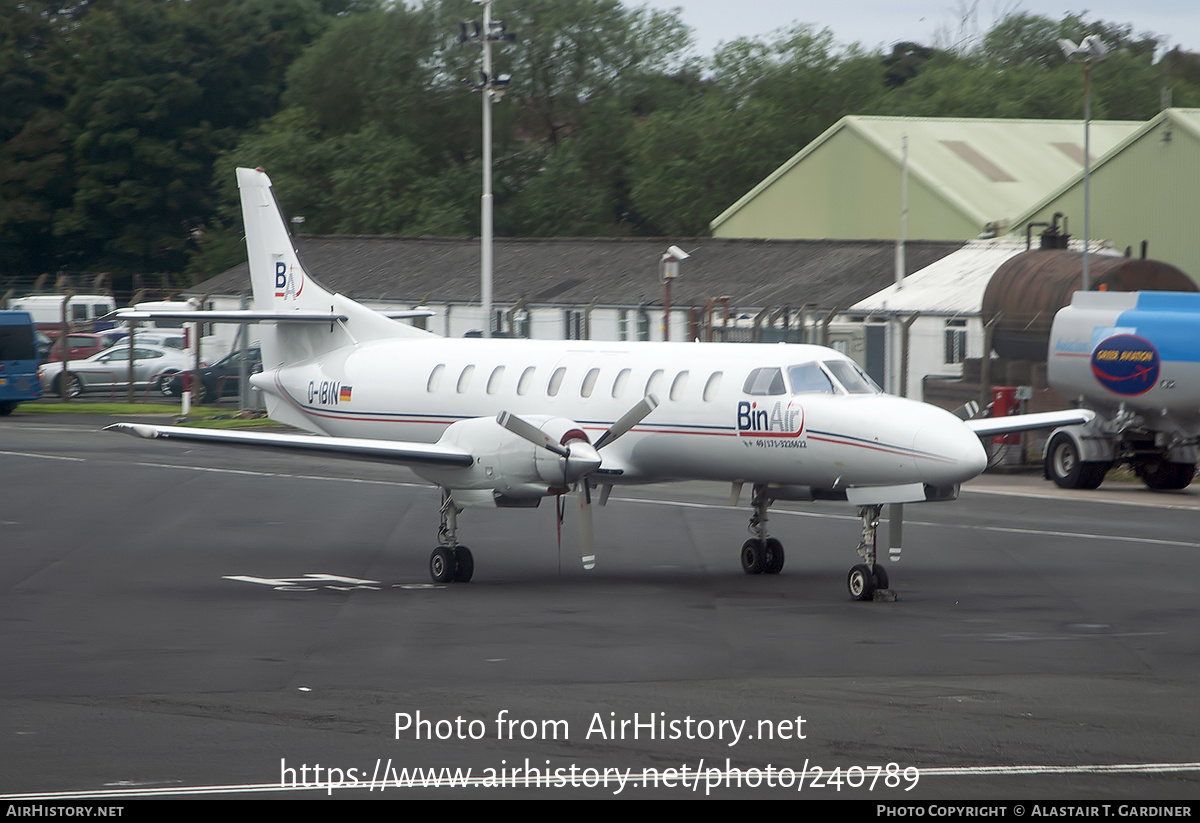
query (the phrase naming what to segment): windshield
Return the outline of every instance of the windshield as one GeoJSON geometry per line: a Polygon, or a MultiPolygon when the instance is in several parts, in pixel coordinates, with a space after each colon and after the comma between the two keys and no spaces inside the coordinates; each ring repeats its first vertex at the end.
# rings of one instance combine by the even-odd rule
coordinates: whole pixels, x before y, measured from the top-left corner
{"type": "Polygon", "coordinates": [[[830,371],[848,393],[855,394],[879,394],[883,392],[874,381],[852,361],[846,360],[830,360],[824,362],[824,366],[830,371]]]}
{"type": "Polygon", "coordinates": [[[788,367],[788,375],[794,394],[809,393],[835,393],[835,389],[828,375],[823,371],[818,363],[815,362],[788,367]]]}

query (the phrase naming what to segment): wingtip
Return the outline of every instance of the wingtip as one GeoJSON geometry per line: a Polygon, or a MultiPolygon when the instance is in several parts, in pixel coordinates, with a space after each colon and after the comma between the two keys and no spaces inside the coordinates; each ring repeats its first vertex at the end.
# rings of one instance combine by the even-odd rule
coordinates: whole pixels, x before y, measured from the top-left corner
{"type": "Polygon", "coordinates": [[[102,430],[120,432],[148,439],[155,439],[158,435],[157,428],[148,424],[126,423],[122,422],[108,425],[102,430]]]}

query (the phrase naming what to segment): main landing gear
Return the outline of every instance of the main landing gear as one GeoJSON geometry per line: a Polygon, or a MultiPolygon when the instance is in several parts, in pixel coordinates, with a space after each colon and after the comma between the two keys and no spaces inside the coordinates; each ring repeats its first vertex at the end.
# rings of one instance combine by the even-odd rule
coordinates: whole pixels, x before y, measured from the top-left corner
{"type": "Polygon", "coordinates": [[[754,484],[752,502],[753,509],[748,528],[753,537],[744,543],[741,550],[742,567],[747,574],[777,574],[783,569],[785,557],[782,543],[777,539],[768,536],[766,525],[768,518],[768,508],[771,502],[765,484],[754,484]]]}
{"type": "Polygon", "coordinates": [[[456,537],[456,524],[457,514],[461,511],[454,503],[448,491],[442,489],[441,522],[438,532],[439,545],[431,554],[429,563],[430,575],[436,583],[469,582],[473,575],[474,566],[472,553],[467,547],[458,545],[456,537]]]}
{"type": "Polygon", "coordinates": [[[847,582],[849,592],[852,598],[859,601],[865,601],[874,599],[876,591],[882,592],[888,589],[889,585],[888,575],[883,567],[877,564],[876,553],[876,539],[882,505],[874,504],[859,507],[858,512],[862,522],[862,533],[857,551],[864,562],[852,567],[848,575],[847,582]]]}

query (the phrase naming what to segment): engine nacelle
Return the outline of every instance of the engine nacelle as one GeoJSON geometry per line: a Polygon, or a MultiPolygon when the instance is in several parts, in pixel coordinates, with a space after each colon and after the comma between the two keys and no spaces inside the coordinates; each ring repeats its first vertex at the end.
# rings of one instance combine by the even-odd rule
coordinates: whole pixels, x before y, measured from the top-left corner
{"type": "Polygon", "coordinates": [[[467,451],[475,458],[469,468],[413,467],[419,476],[449,490],[459,506],[513,506],[534,505],[542,497],[563,492],[585,474],[599,467],[599,457],[577,422],[563,418],[532,415],[522,417],[554,442],[572,451],[570,456],[563,457],[504,428],[493,417],[469,419],[455,422],[447,428],[438,442],[467,451]]]}

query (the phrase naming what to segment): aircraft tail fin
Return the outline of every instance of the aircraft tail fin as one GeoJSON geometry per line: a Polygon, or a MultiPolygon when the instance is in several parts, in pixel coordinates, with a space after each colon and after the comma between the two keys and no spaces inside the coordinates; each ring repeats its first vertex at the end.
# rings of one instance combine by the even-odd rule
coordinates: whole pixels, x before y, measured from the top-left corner
{"type": "Polygon", "coordinates": [[[405,323],[395,321],[342,295],[333,293],[311,277],[298,258],[289,229],[273,193],[270,179],[262,169],[237,168],[237,175],[247,242],[254,309],[261,312],[324,312],[344,316],[344,320],[326,325],[309,323],[297,324],[282,322],[267,325],[260,329],[265,367],[270,368],[311,358],[343,346],[375,339],[403,337],[426,337],[428,333],[405,323]]]}

